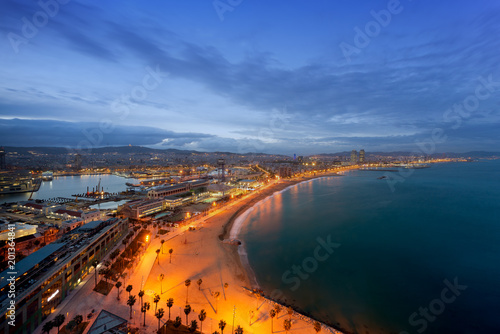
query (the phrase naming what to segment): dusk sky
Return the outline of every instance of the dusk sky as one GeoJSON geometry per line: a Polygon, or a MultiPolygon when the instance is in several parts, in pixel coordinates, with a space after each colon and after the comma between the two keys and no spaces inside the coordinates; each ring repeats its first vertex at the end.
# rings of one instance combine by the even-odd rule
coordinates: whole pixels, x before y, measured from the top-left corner
{"type": "Polygon", "coordinates": [[[467,1],[451,0],[354,1],[350,0],[284,1],[243,0],[199,1],[172,0],[132,1],[2,0],[0,6],[0,146],[68,146],[84,148],[113,145],[137,145],[205,151],[260,152],[306,155],[364,149],[368,151],[463,152],[474,150],[500,151],[500,2],[496,0],[467,1]]]}

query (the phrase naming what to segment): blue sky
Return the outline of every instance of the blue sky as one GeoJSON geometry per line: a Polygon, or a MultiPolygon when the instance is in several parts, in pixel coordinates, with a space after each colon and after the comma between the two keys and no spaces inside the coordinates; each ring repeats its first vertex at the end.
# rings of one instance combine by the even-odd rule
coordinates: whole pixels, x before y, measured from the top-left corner
{"type": "Polygon", "coordinates": [[[453,151],[486,150],[498,151],[500,122],[500,3],[496,1],[430,1],[422,0],[382,1],[320,0],[313,2],[294,0],[284,2],[237,0],[203,1],[91,1],[65,0],[19,1],[5,0],[0,6],[0,146],[69,146],[90,149],[97,146],[129,144],[206,151],[260,152],[292,154],[328,153],[363,148],[368,151],[402,150],[429,153],[453,151]]]}

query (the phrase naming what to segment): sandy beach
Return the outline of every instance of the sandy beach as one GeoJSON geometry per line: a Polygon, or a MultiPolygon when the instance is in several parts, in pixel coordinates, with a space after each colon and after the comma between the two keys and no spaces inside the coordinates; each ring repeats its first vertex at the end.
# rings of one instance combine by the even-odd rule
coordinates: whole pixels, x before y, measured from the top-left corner
{"type": "MultiPolygon", "coordinates": [[[[283,181],[272,184],[225,208],[215,216],[199,222],[196,230],[185,233],[167,241],[164,245],[164,255],[160,255],[159,263],[155,263],[145,285],[146,295],[152,296],[154,292],[158,293],[162,290],[160,305],[165,308],[165,301],[169,298],[174,298],[174,306],[172,310],[172,319],[179,315],[186,323],[186,318],[183,310],[187,299],[194,311],[190,314],[189,321],[196,319],[201,308],[206,311],[207,317],[203,325],[203,332],[212,333],[217,330],[219,321],[223,320],[227,322],[226,332],[232,328],[234,319],[234,327],[241,326],[245,333],[269,333],[271,329],[271,320],[269,313],[274,303],[268,299],[256,296],[250,290],[257,287],[255,279],[247,263],[242,263],[237,245],[222,242],[229,239],[233,226],[239,216],[243,214],[255,204],[273,194],[296,184],[313,178],[302,178],[297,180],[283,181]],[[162,272],[165,276],[162,289],[158,277],[162,272]],[[173,248],[172,263],[169,263],[168,249],[173,248]],[[185,279],[191,279],[190,287],[186,288],[185,279]],[[221,293],[219,300],[212,296],[217,292],[221,293]],[[198,279],[202,279],[201,287],[196,284],[198,279]]],[[[291,333],[315,333],[311,320],[298,314],[293,314],[291,333]]],[[[284,331],[282,322],[289,317],[285,308],[273,322],[274,331],[284,331]]],[[[331,329],[324,326],[322,332],[330,332],[331,329]]],[[[328,175],[317,175],[320,177],[328,175]]]]}
{"type": "MultiPolygon", "coordinates": [[[[225,333],[230,333],[233,327],[241,326],[245,333],[270,333],[272,324],[269,312],[275,305],[271,300],[255,295],[251,289],[256,287],[256,282],[251,273],[251,268],[242,264],[237,245],[227,243],[223,241],[230,235],[234,222],[252,206],[275,193],[313,178],[302,178],[274,183],[233,202],[221,208],[214,213],[190,223],[196,229],[188,230],[187,226],[175,229],[166,235],[153,238],[147,249],[127,275],[124,286],[120,289],[120,301],[117,300],[118,292],[114,287],[107,296],[92,291],[94,284],[94,273],[89,274],[79,287],[71,293],[47,320],[60,313],[65,314],[67,321],[77,314],[85,315],[94,310],[97,314],[104,309],[130,321],[132,327],[139,328],[140,333],[156,333],[158,321],[155,315],[155,308],[163,308],[166,312],[160,323],[166,322],[169,318],[169,310],[166,303],[169,298],[174,298],[174,304],[170,311],[170,319],[181,317],[182,323],[186,324],[185,304],[189,304],[192,310],[187,319],[189,323],[193,320],[198,320],[198,330],[202,326],[197,316],[201,310],[205,310],[207,317],[203,322],[203,333],[212,333],[220,330],[218,325],[221,320],[226,321],[225,333]],[[128,294],[123,287],[129,284],[133,286],[131,294],[136,296],[137,301],[132,308],[132,319],[130,319],[130,309],[127,305],[128,294]],[[143,302],[150,302],[151,308],[146,314],[145,326],[138,293],[141,289],[145,291],[143,302]],[[165,240],[158,259],[155,251],[161,248],[161,240],[165,240]],[[156,306],[154,299],[155,294],[160,295],[160,300],[156,306]],[[173,250],[170,263],[169,249],[173,250]],[[185,282],[191,280],[190,286],[186,287],[185,282]],[[164,274],[164,279],[160,281],[160,274],[164,274]],[[201,285],[196,284],[201,279],[201,285]],[[215,298],[218,292],[220,298],[215,298]]],[[[291,333],[315,334],[312,320],[295,313],[291,316],[292,324],[291,333]]],[[[284,332],[283,322],[289,317],[284,306],[279,315],[273,319],[274,332],[284,332]]],[[[322,333],[340,333],[326,326],[322,326],[322,333]]],[[[34,333],[41,333],[41,325],[34,333]]],[[[94,319],[84,332],[89,329],[94,319]]],[[[324,174],[315,177],[328,176],[324,174]]]]}

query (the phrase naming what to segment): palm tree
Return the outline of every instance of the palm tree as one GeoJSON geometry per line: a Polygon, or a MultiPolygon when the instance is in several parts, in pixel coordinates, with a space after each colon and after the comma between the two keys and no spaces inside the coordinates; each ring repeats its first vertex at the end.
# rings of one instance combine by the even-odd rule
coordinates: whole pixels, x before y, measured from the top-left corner
{"type": "Polygon", "coordinates": [[[224,298],[226,301],[226,295],[225,291],[226,291],[228,287],[228,283],[224,283],[224,298]]]}
{"type": "Polygon", "coordinates": [[[315,321],[313,326],[314,330],[318,333],[320,332],[322,328],[320,323],[317,321],[315,321]]]}
{"type": "Polygon", "coordinates": [[[156,251],[158,262],[158,266],[159,264],[159,257],[160,249],[157,249],[156,251]]]}
{"type": "Polygon", "coordinates": [[[198,326],[197,322],[196,320],[192,320],[191,323],[191,324],[188,330],[192,333],[193,333],[197,330],[198,326]]]}
{"type": "Polygon", "coordinates": [[[187,304],[188,302],[188,289],[191,284],[191,280],[189,279],[188,278],[185,282],[185,286],[187,287],[186,302],[187,304]]]}
{"type": "Polygon", "coordinates": [[[144,290],[140,290],[138,294],[138,295],[140,298],[141,306],[143,303],[143,297],[145,293],[144,290]]]}
{"type": "Polygon", "coordinates": [[[275,309],[277,318],[279,318],[279,313],[281,312],[282,308],[279,304],[275,304],[274,309],[275,309]]]}
{"type": "Polygon", "coordinates": [[[163,319],[164,314],[164,310],[165,309],[161,308],[155,313],[156,318],[157,316],[158,322],[158,333],[160,330],[160,321],[162,317],[163,319]]]}
{"type": "Polygon", "coordinates": [[[109,277],[110,279],[111,274],[111,270],[108,268],[103,268],[99,270],[99,274],[103,276],[104,276],[106,282],[107,284],[109,277]]]}
{"type": "Polygon", "coordinates": [[[220,320],[219,325],[220,330],[221,328],[221,333],[223,334],[224,329],[226,325],[226,322],[224,320],[220,320]]]}
{"type": "Polygon", "coordinates": [[[172,253],[173,253],[173,249],[171,249],[173,248],[169,249],[170,259],[169,263],[171,263],[172,253]]]}
{"type": "Polygon", "coordinates": [[[117,300],[120,300],[119,289],[121,287],[122,283],[118,281],[115,285],[115,286],[117,289],[117,300]]]}
{"type": "Polygon", "coordinates": [[[162,293],[162,282],[165,276],[162,272],[158,277],[159,282],[160,280],[161,286],[161,295],[162,293]]]}
{"type": "Polygon", "coordinates": [[[289,319],[285,319],[284,322],[284,328],[286,332],[287,334],[288,332],[291,328],[291,320],[289,319]]]}
{"type": "Polygon", "coordinates": [[[95,288],[93,289],[96,289],[97,285],[97,276],[98,274],[96,269],[99,263],[97,260],[94,260],[92,263],[93,268],[94,266],[95,276],[95,288]]]}
{"type": "Polygon", "coordinates": [[[181,319],[182,321],[181,317],[177,316],[174,322],[173,321],[173,325],[176,329],[177,328],[181,326],[181,319]]]}
{"type": "Polygon", "coordinates": [[[198,318],[200,321],[200,332],[202,332],[202,325],[204,320],[206,319],[207,315],[204,309],[202,309],[199,314],[198,317],[198,318]]]}
{"type": "Polygon", "coordinates": [[[123,285],[125,285],[125,283],[126,273],[123,273],[118,276],[121,277],[123,280],[123,285]]]}
{"type": "Polygon", "coordinates": [[[163,251],[163,245],[165,242],[165,240],[161,240],[161,250],[162,254],[164,254],[163,251]]]}
{"type": "Polygon", "coordinates": [[[54,327],[54,323],[51,321],[46,322],[43,326],[42,329],[43,332],[49,334],[51,329],[54,327]]]}
{"type": "Polygon", "coordinates": [[[73,319],[75,322],[77,326],[81,324],[83,321],[83,316],[81,315],[76,315],[73,319]]]}
{"type": "Polygon", "coordinates": [[[126,288],[126,290],[129,294],[129,298],[130,297],[132,289],[133,289],[133,286],[132,285],[128,285],[126,288]]]}
{"type": "Polygon", "coordinates": [[[291,317],[294,312],[293,308],[289,306],[288,308],[287,306],[287,312],[289,316],[290,321],[291,319],[291,317]]]}
{"type": "Polygon", "coordinates": [[[271,318],[271,322],[272,332],[273,334],[273,319],[276,315],[276,313],[275,309],[271,309],[269,313],[269,314],[271,318]]]}
{"type": "Polygon", "coordinates": [[[66,325],[65,327],[66,331],[70,333],[76,328],[76,324],[74,320],[70,320],[66,325]]]}
{"type": "Polygon", "coordinates": [[[215,313],[217,313],[218,309],[218,300],[220,296],[220,292],[216,291],[213,294],[213,296],[216,300],[216,308],[215,313]]]}
{"type": "Polygon", "coordinates": [[[170,319],[170,315],[171,307],[172,307],[174,303],[174,299],[173,298],[169,298],[167,301],[167,306],[169,309],[169,321],[170,319]]]}
{"type": "Polygon", "coordinates": [[[132,308],[136,301],[136,299],[135,295],[133,296],[129,296],[129,298],[127,302],[127,304],[130,308],[130,319],[132,319],[132,308]]]}
{"type": "Polygon", "coordinates": [[[157,311],[157,305],[161,298],[160,297],[158,294],[155,294],[154,296],[155,310],[155,314],[157,311]]]}
{"type": "Polygon", "coordinates": [[[199,279],[198,279],[197,283],[199,287],[199,290],[201,290],[201,286],[202,282],[203,282],[201,278],[199,279]]]}
{"type": "Polygon", "coordinates": [[[141,308],[141,312],[144,313],[144,321],[143,326],[147,326],[145,324],[146,315],[146,313],[150,308],[150,303],[148,302],[144,302],[143,306],[141,308]]]}
{"type": "Polygon", "coordinates": [[[184,309],[184,313],[186,314],[186,327],[188,324],[188,316],[191,312],[192,310],[190,305],[188,304],[187,304],[184,309]]]}
{"type": "Polygon", "coordinates": [[[58,332],[59,334],[60,327],[64,322],[65,321],[65,317],[64,314],[58,314],[53,321],[54,326],[57,327],[58,332]]]}
{"type": "Polygon", "coordinates": [[[238,326],[235,331],[235,334],[243,334],[244,332],[243,328],[242,328],[239,326],[238,326]]]}

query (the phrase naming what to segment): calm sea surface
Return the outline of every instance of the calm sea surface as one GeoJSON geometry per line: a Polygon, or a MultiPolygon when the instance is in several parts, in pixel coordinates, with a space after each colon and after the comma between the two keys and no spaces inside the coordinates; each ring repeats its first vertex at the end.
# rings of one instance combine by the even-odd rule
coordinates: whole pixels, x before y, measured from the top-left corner
{"type": "MultiPolygon", "coordinates": [[[[88,186],[91,192],[93,187],[96,188],[100,180],[105,192],[115,193],[127,190],[126,189],[126,182],[134,183],[138,180],[124,178],[113,175],[86,175],[82,176],[74,176],[56,177],[53,181],[43,182],[38,192],[33,193],[33,199],[47,199],[59,197],[71,198],[72,194],[83,193],[87,191],[88,186]]],[[[27,200],[31,193],[24,193],[22,194],[0,195],[0,203],[22,201],[27,200]]]]}
{"type": "Polygon", "coordinates": [[[280,291],[286,300],[318,318],[337,324],[351,332],[366,333],[500,333],[500,161],[483,161],[470,163],[433,164],[431,168],[416,170],[392,191],[386,180],[377,180],[384,172],[352,172],[346,176],[322,178],[295,186],[257,205],[247,218],[240,235],[246,246],[249,261],[262,288],[268,293],[280,291]],[[331,254],[316,249],[320,244],[317,238],[335,243],[331,254]]]}

